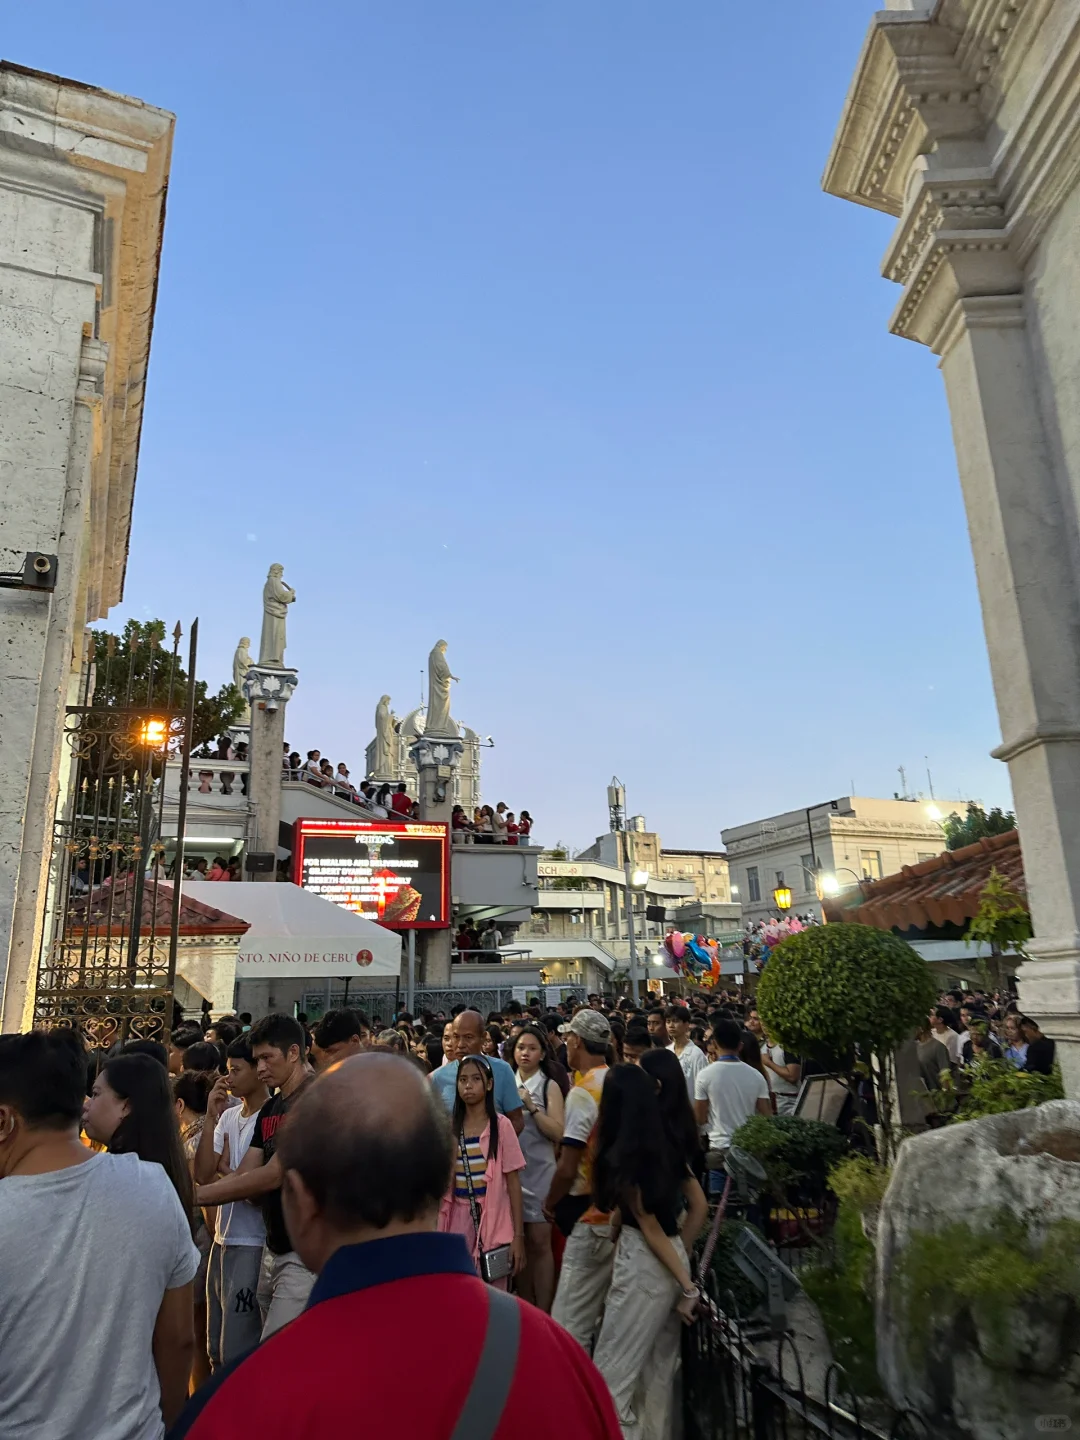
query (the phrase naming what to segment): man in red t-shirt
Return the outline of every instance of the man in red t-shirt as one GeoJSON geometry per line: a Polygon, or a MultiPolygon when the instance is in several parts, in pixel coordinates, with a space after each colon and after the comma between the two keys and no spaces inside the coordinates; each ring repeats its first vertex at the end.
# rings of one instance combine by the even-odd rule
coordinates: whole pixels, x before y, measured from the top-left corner
{"type": "Polygon", "coordinates": [[[237,1435],[334,1435],[354,1432],[358,1393],[366,1394],[363,1433],[400,1440],[450,1440],[464,1415],[470,1436],[493,1440],[520,1440],[523,1415],[534,1414],[541,1395],[545,1414],[557,1416],[558,1440],[620,1440],[619,1424],[605,1383],[579,1344],[542,1312],[482,1283],[460,1235],[436,1233],[439,1204],[450,1183],[454,1149],[447,1110],[413,1064],[386,1051],[355,1056],[328,1070],[301,1097],[280,1130],[277,1152],[284,1172],[282,1199],[290,1241],[305,1265],[318,1275],[306,1311],[242,1360],[223,1368],[189,1401],[169,1440],[234,1440],[237,1435]],[[418,1356],[422,1358],[422,1403],[402,1405],[401,1396],[416,1392],[418,1356]]]}
{"type": "Polygon", "coordinates": [[[401,816],[411,816],[413,802],[408,795],[406,785],[401,783],[391,798],[391,807],[394,813],[401,816]]]}

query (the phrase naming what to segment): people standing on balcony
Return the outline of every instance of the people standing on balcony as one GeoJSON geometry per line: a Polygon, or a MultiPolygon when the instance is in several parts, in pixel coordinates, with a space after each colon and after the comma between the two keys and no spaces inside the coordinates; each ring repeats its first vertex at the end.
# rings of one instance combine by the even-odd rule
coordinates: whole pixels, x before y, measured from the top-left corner
{"type": "Polygon", "coordinates": [[[513,812],[508,811],[506,815],[506,844],[516,846],[519,842],[520,827],[515,818],[513,812]]]}
{"type": "Polygon", "coordinates": [[[528,811],[522,810],[518,819],[518,830],[521,844],[525,844],[529,843],[529,838],[533,824],[532,817],[528,811]]]}
{"type": "Polygon", "coordinates": [[[552,1071],[553,1064],[545,1032],[530,1023],[519,1032],[508,1057],[515,1066],[515,1078],[526,1115],[520,1143],[527,1164],[521,1180],[526,1257],[526,1268],[519,1278],[517,1290],[519,1295],[549,1314],[554,1298],[555,1274],[550,1221],[544,1216],[543,1207],[555,1170],[555,1145],[562,1139],[564,1116],[563,1093],[552,1071]]]}
{"type": "Polygon", "coordinates": [[[205,877],[206,880],[216,882],[226,881],[230,879],[227,862],[224,857],[216,856],[213,861],[213,863],[205,877]]]}
{"type": "Polygon", "coordinates": [[[392,797],[391,807],[396,816],[404,818],[411,817],[413,803],[407,793],[407,785],[402,781],[397,787],[392,797]]]}
{"type": "Polygon", "coordinates": [[[477,831],[477,843],[490,845],[494,843],[494,811],[490,805],[484,805],[481,809],[476,827],[477,831]]]}
{"type": "Polygon", "coordinates": [[[465,811],[461,805],[455,805],[452,810],[451,821],[452,840],[456,843],[470,843],[473,838],[474,825],[469,820],[465,811]]]}
{"type": "Polygon", "coordinates": [[[322,784],[321,758],[319,750],[312,750],[307,753],[307,759],[302,768],[304,779],[310,783],[318,785],[322,784]]]}
{"type": "Polygon", "coordinates": [[[499,802],[496,808],[491,814],[491,821],[493,842],[497,844],[506,844],[508,829],[506,817],[507,808],[505,802],[499,802]]]}
{"type": "Polygon", "coordinates": [[[500,958],[499,952],[503,941],[502,935],[493,921],[491,920],[479,936],[479,948],[483,953],[480,958],[487,963],[498,963],[500,958]]]}

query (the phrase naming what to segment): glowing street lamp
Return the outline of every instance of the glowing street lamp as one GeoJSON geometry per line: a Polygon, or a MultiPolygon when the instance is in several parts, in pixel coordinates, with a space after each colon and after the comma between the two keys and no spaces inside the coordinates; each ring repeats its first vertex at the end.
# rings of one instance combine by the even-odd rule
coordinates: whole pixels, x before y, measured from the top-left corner
{"type": "Polygon", "coordinates": [[[164,744],[167,734],[167,725],[165,720],[150,717],[144,720],[139,730],[138,738],[140,743],[149,748],[157,748],[164,744]]]}
{"type": "Polygon", "coordinates": [[[773,900],[775,905],[780,911],[785,912],[791,909],[792,903],[792,892],[790,888],[786,886],[777,886],[773,892],[773,900]]]}
{"type": "Polygon", "coordinates": [[[636,889],[642,889],[648,884],[649,876],[649,871],[639,868],[633,871],[630,882],[632,887],[636,889]]]}

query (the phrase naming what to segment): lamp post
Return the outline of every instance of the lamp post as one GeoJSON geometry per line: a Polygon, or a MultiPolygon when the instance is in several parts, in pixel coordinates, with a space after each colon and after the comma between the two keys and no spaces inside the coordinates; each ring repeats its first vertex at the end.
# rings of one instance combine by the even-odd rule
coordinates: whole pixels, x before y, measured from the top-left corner
{"type": "Polygon", "coordinates": [[[640,984],[632,894],[634,888],[641,888],[648,882],[648,872],[632,868],[631,849],[631,836],[626,827],[625,789],[617,777],[613,777],[607,791],[612,831],[623,835],[623,860],[625,907],[628,931],[631,987],[632,997],[636,1004],[640,998],[640,984]]]}
{"type": "Polygon", "coordinates": [[[790,888],[786,886],[777,886],[773,892],[773,900],[776,907],[782,912],[786,912],[790,910],[792,905],[792,893],[790,888]]]}

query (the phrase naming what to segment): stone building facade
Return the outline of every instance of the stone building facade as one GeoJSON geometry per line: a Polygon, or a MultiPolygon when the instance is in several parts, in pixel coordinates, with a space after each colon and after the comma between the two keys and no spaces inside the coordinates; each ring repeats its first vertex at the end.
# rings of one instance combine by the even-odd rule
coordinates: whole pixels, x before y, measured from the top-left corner
{"type": "Polygon", "coordinates": [[[0,494],[0,572],[19,571],[27,551],[57,556],[55,591],[0,588],[0,1030],[20,1029],[40,943],[48,887],[51,829],[65,773],[62,737],[65,706],[76,701],[87,628],[122,598],[174,125],[174,116],[133,99],[3,62],[0,66],[0,494]]]}
{"type": "MultiPolygon", "coordinates": [[[[817,890],[819,875],[836,881],[841,888],[854,884],[863,877],[877,879],[936,856],[946,848],[942,826],[921,802],[860,797],[844,797],[804,809],[794,810],[723,830],[722,836],[726,849],[734,896],[741,904],[743,920],[752,923],[778,913],[772,894],[782,886],[791,890],[793,912],[822,914],[817,890]]],[[[966,814],[967,801],[939,801],[936,808],[943,814],[966,814]]]]}
{"type": "Polygon", "coordinates": [[[895,0],[872,18],[823,180],[829,193],[894,216],[898,224],[883,261],[884,276],[903,288],[891,321],[892,333],[925,345],[938,357],[950,409],[1003,740],[993,754],[1009,765],[1035,934],[1020,974],[1021,1004],[1057,1042],[1068,1094],[1080,1096],[1080,409],[1077,399],[1080,341],[1076,300],[1080,275],[1080,9],[1075,0],[895,0]]]}

